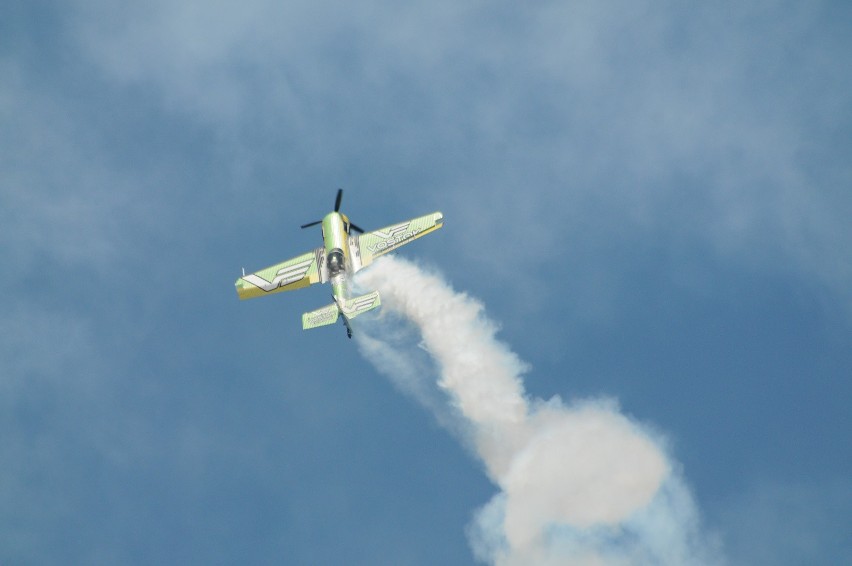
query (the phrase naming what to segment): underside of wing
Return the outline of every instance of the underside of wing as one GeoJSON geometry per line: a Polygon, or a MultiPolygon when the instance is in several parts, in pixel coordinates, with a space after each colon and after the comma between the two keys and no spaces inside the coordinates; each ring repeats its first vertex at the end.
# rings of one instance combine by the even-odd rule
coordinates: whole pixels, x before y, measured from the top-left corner
{"type": "Polygon", "coordinates": [[[363,234],[354,239],[357,252],[356,270],[367,266],[377,257],[391,251],[416,239],[442,227],[443,223],[443,216],[440,211],[399,223],[374,231],[363,234]]]}
{"type": "Polygon", "coordinates": [[[285,291],[299,289],[323,281],[322,270],[324,253],[322,248],[318,248],[312,251],[248,275],[243,276],[236,280],[235,286],[240,299],[247,299],[285,291]]]}

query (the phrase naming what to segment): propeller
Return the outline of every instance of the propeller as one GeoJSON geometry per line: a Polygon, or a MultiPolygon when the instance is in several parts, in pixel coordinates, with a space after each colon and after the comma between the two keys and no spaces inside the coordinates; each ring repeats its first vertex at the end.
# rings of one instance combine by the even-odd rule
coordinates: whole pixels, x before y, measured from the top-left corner
{"type": "MultiPolygon", "coordinates": [[[[341,205],[342,200],[343,192],[342,188],[339,188],[336,197],[335,201],[334,212],[339,212],[341,205]]],[[[301,226],[302,229],[314,226],[322,223],[322,220],[319,220],[305,224],[301,226]]],[[[354,230],[359,233],[364,233],[365,231],[356,225],[350,222],[349,225],[351,230],[354,230]]]]}

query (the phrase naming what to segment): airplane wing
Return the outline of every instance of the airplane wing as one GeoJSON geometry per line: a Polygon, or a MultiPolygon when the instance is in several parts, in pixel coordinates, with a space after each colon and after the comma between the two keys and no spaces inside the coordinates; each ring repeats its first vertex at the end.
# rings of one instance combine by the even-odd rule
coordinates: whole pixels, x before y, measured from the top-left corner
{"type": "Polygon", "coordinates": [[[374,231],[362,234],[353,239],[357,253],[354,263],[355,271],[367,266],[376,258],[433,231],[443,227],[443,216],[440,211],[430,214],[399,223],[374,231]],[[360,258],[360,265],[357,263],[360,258]]]}
{"type": "Polygon", "coordinates": [[[237,279],[235,285],[238,295],[240,299],[247,299],[285,291],[299,289],[324,280],[324,248],[318,248],[312,251],[237,279]]]}

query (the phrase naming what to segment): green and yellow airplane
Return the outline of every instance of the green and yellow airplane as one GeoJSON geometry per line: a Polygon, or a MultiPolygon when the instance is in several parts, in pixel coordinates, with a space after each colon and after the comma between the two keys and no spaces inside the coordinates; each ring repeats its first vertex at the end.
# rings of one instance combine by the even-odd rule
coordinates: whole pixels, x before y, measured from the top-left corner
{"type": "Polygon", "coordinates": [[[334,210],[321,220],[302,225],[304,229],[321,223],[324,246],[248,275],[243,270],[243,276],[236,280],[235,286],[240,299],[248,299],[301,288],[317,283],[331,282],[334,303],[314,311],[302,314],[303,330],[336,323],[340,314],[347,329],[348,338],[352,337],[351,319],[381,305],[378,290],[358,297],[351,297],[349,277],[370,264],[378,257],[442,227],[444,218],[441,212],[436,212],[367,233],[349,220],[347,216],[339,212],[342,198],[342,189],[338,189],[334,210]]]}

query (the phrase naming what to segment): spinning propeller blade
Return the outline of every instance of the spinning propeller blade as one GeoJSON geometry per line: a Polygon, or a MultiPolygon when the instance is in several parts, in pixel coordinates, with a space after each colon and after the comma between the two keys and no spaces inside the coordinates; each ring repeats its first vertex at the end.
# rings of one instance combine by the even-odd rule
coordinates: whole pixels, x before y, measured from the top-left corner
{"type": "MultiPolygon", "coordinates": [[[[339,188],[336,197],[335,201],[334,212],[339,212],[342,200],[343,189],[339,188]]],[[[319,220],[302,225],[301,228],[306,228],[317,225],[322,223],[322,220],[319,220]]],[[[360,233],[364,233],[364,230],[354,224],[350,223],[350,228],[355,231],[360,233]]]]}

